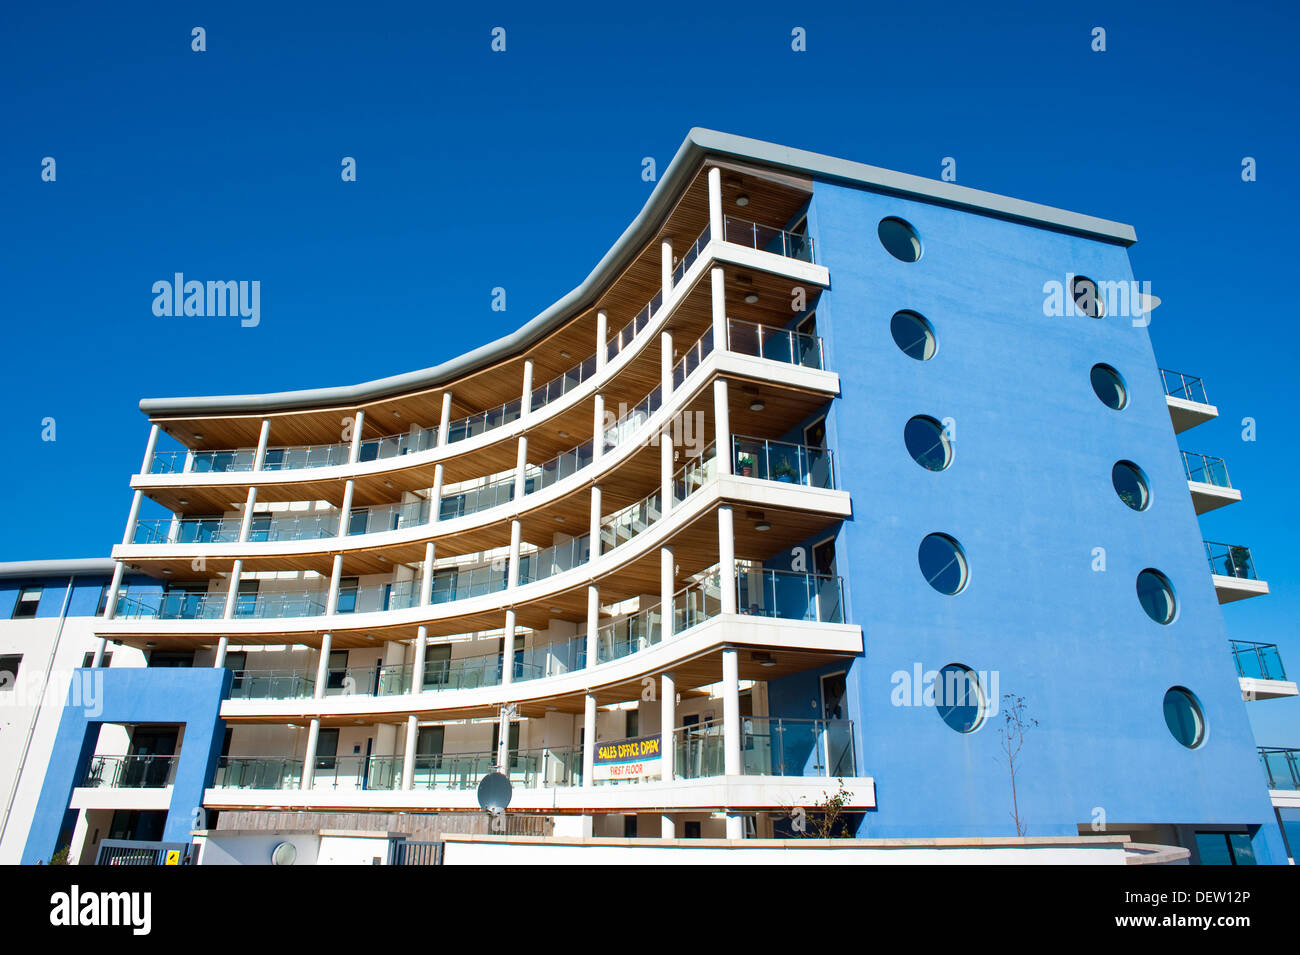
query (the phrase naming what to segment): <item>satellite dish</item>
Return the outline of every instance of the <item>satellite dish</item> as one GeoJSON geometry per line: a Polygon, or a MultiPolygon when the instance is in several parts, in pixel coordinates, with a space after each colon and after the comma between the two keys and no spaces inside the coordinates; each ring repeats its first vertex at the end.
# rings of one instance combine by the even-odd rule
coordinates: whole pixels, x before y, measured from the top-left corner
{"type": "Polygon", "coordinates": [[[479,804],[484,811],[493,814],[500,813],[508,807],[512,793],[512,787],[508,777],[498,772],[493,772],[483,777],[477,791],[479,804]]]}
{"type": "Polygon", "coordinates": [[[271,854],[271,864],[277,866],[290,866],[295,863],[297,853],[294,844],[287,842],[281,842],[275,846],[271,854]]]}

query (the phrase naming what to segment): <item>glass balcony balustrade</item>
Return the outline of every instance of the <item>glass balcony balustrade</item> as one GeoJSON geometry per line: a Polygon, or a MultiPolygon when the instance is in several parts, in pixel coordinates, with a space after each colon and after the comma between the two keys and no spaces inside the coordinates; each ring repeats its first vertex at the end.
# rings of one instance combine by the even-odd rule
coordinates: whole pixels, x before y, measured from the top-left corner
{"type": "Polygon", "coordinates": [[[736,217],[724,216],[724,241],[810,263],[814,263],[813,241],[810,236],[756,223],[736,217]]]}
{"type": "Polygon", "coordinates": [[[302,782],[303,762],[302,758],[284,757],[241,757],[221,756],[218,761],[213,783],[214,788],[231,789],[283,790],[300,788],[302,782]]]}
{"type": "Polygon", "coordinates": [[[518,585],[523,585],[546,579],[552,576],[572,569],[588,562],[590,555],[590,535],[582,535],[562,544],[520,555],[518,585]]]}
{"type": "Polygon", "coordinates": [[[239,669],[232,671],[231,699],[270,700],[311,698],[314,694],[315,670],[281,669],[239,669]]]}
{"type": "Polygon", "coordinates": [[[406,503],[369,507],[355,507],[350,510],[347,532],[349,536],[386,532],[426,525],[429,521],[430,507],[428,500],[419,500],[406,503]]]}
{"type": "Polygon", "coordinates": [[[594,376],[596,372],[596,355],[594,354],[541,386],[533,389],[530,400],[531,410],[536,411],[557,400],[594,376]]]}
{"type": "Polygon", "coordinates": [[[505,504],[514,499],[515,478],[511,475],[484,485],[444,494],[440,503],[439,520],[447,520],[476,513],[505,504]]]}
{"type": "Polygon", "coordinates": [[[1181,453],[1188,481],[1207,484],[1225,488],[1232,488],[1225,461],[1221,458],[1193,452],[1183,451],[1181,453]]]}
{"type": "Polygon", "coordinates": [[[801,573],[747,565],[736,568],[737,606],[741,614],[796,620],[816,621],[826,623],[845,623],[841,577],[801,573]]]}
{"type": "Polygon", "coordinates": [[[1300,748],[1258,747],[1269,790],[1300,791],[1300,748]]]}
{"type": "Polygon", "coordinates": [[[694,371],[713,350],[713,333],[710,327],[686,352],[677,362],[673,371],[673,389],[680,387],[688,376],[694,371]]]}
{"type": "Polygon", "coordinates": [[[710,229],[707,225],[698,238],[681,256],[679,261],[672,274],[672,284],[675,286],[681,282],[685,275],[698,259],[701,253],[710,240],[710,229]]]}
{"type": "Polygon", "coordinates": [[[193,517],[177,519],[169,518],[138,520],[132,536],[132,544],[155,544],[232,543],[238,541],[242,522],[238,518],[228,519],[217,517],[193,517]]]}
{"type": "Polygon", "coordinates": [[[91,757],[86,774],[80,785],[87,788],[114,789],[164,788],[174,783],[177,757],[157,755],[132,755],[100,756],[91,757]]]}
{"type": "Polygon", "coordinates": [[[272,471],[296,470],[343,465],[349,463],[351,448],[349,443],[339,443],[299,446],[289,446],[268,448],[262,465],[263,470],[272,471]]]}
{"type": "MultiPolygon", "coordinates": [[[[744,717],[741,721],[740,743],[742,775],[842,778],[855,776],[854,723],[848,720],[791,719],[771,717],[744,717]]],[[[723,775],[725,766],[725,733],[722,721],[714,720],[674,729],[674,775],[681,779],[705,778],[723,775]]]]}
{"type": "Polygon", "coordinates": [[[662,289],[654,295],[652,299],[637,315],[607,341],[606,346],[607,361],[613,359],[633,342],[638,334],[646,328],[651,320],[661,309],[663,300],[662,289]]]}
{"type": "Polygon", "coordinates": [[[1167,396],[1204,404],[1209,404],[1204,385],[1200,378],[1164,369],[1159,369],[1165,392],[1167,396]]]}
{"type": "Polygon", "coordinates": [[[448,443],[456,443],[489,432],[518,420],[521,415],[521,400],[515,399],[494,408],[476,413],[450,422],[448,430],[448,443]]]}
{"type": "Polygon", "coordinates": [[[436,427],[430,428],[413,426],[407,432],[364,440],[360,444],[358,457],[360,462],[389,459],[433,449],[438,445],[438,431],[436,427]]]}
{"type": "Polygon", "coordinates": [[[568,451],[563,452],[539,465],[531,465],[525,468],[525,494],[532,494],[542,490],[574,474],[590,465],[593,460],[593,442],[589,441],[568,451]]]}
{"type": "Polygon", "coordinates": [[[1204,545],[1211,572],[1216,575],[1255,580],[1259,580],[1249,549],[1243,546],[1204,541],[1204,545]]]}
{"type": "Polygon", "coordinates": [[[733,352],[773,361],[817,369],[824,369],[824,363],[821,340],[818,336],[732,318],[728,318],[728,349],[733,352]]]}
{"type": "Polygon", "coordinates": [[[1239,677],[1266,680],[1284,681],[1288,679],[1276,644],[1234,640],[1230,642],[1235,664],[1239,677]]]}
{"type": "Polygon", "coordinates": [[[832,454],[828,449],[792,443],[740,436],[733,436],[733,473],[737,475],[825,489],[834,489],[835,485],[832,454]]]}

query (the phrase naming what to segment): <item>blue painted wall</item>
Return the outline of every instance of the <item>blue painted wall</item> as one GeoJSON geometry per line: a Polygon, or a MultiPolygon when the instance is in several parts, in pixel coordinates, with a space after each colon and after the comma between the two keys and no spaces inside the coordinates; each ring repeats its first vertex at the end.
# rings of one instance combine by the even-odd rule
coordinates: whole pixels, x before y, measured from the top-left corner
{"type": "MultiPolygon", "coordinates": [[[[0,581],[0,621],[12,618],[21,588],[31,586],[42,588],[36,618],[57,618],[60,614],[70,578],[58,577],[8,578],[0,581]]],[[[76,575],[67,612],[68,617],[88,617],[96,615],[102,590],[111,582],[111,575],[76,575]]],[[[144,576],[125,575],[122,583],[134,592],[161,592],[161,585],[155,580],[144,576]]]]}
{"type": "Polygon", "coordinates": [[[102,684],[88,700],[97,700],[97,706],[65,705],[23,857],[24,865],[49,859],[55,850],[74,787],[84,778],[102,723],[157,723],[185,725],[163,841],[188,842],[196,808],[201,807],[204,790],[213,777],[224,733],[224,723],[219,717],[220,702],[228,693],[232,675],[229,670],[208,668],[101,668],[77,671],[74,682],[102,677],[102,684]]]}
{"type": "MultiPolygon", "coordinates": [[[[965,736],[946,727],[932,707],[892,706],[893,674],[957,662],[997,676],[996,693],[1024,696],[1038,727],[1030,730],[1016,770],[1021,811],[1031,835],[1072,834],[1101,808],[1112,823],[1260,824],[1255,846],[1261,861],[1285,861],[1255,750],[1149,337],[1127,317],[1045,316],[1043,283],[1076,273],[1101,281],[1133,278],[1125,248],[937,206],[821,183],[809,211],[809,229],[833,282],[816,309],[830,368],[842,376],[842,395],[828,417],[828,444],[835,452],[840,487],[852,494],[854,514],[838,536],[838,560],[853,621],[864,627],[865,653],[849,669],[850,716],[856,721],[859,768],[877,780],[879,808],[864,822],[863,835],[1013,835],[1009,773],[999,759],[1000,714],[965,736]],[[917,566],[917,548],[927,533],[947,532],[963,544],[972,573],[965,591],[950,597],[930,589],[917,566]],[[936,473],[917,466],[903,445],[903,425],[917,413],[955,421],[955,458],[948,470],[936,473]],[[1162,697],[1175,684],[1191,688],[1205,707],[1209,739],[1191,751],[1174,741],[1163,720],[1162,697]],[[917,310],[934,324],[940,348],[924,363],[903,355],[889,335],[890,318],[899,309],[917,310]],[[1135,576],[1146,567],[1159,568],[1175,584],[1180,610],[1171,626],[1147,618],[1136,597],[1135,576]],[[877,222],[891,214],[913,223],[925,246],[920,262],[907,264],[890,257],[877,238],[877,222]],[[1120,502],[1110,482],[1113,463],[1133,459],[1148,475],[1154,500],[1144,513],[1120,502]],[[1099,361],[1115,366],[1127,380],[1130,404],[1119,412],[1103,406],[1090,387],[1089,371],[1099,361]],[[1093,570],[1094,548],[1105,548],[1105,572],[1093,570]]],[[[774,714],[808,717],[818,696],[817,672],[777,680],[769,687],[774,714]]],[[[1155,320],[1177,321],[1166,305],[1155,320]]]]}

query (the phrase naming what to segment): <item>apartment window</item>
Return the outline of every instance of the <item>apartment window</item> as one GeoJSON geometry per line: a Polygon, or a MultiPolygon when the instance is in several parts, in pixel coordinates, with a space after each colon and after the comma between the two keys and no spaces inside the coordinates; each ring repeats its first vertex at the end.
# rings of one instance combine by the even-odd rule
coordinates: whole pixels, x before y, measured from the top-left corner
{"type": "Polygon", "coordinates": [[[440,645],[427,647],[423,679],[423,688],[441,687],[449,684],[451,654],[452,648],[449,644],[440,645]]]}
{"type": "Polygon", "coordinates": [[[228,651],[225,660],[225,668],[231,670],[233,674],[231,691],[243,689],[244,673],[247,667],[247,651],[228,651]]]}
{"type": "Polygon", "coordinates": [[[1097,364],[1090,371],[1090,381],[1093,389],[1098,398],[1108,407],[1114,410],[1121,410],[1127,405],[1127,392],[1124,380],[1120,374],[1111,366],[1103,364],[1097,364]]]}
{"type": "Polygon", "coordinates": [[[1071,294],[1077,308],[1084,315],[1095,318],[1101,318],[1105,312],[1098,292],[1098,288],[1095,282],[1089,278],[1082,276],[1075,276],[1071,283],[1071,294]]]}
{"type": "Polygon", "coordinates": [[[1116,493],[1124,504],[1137,511],[1146,510],[1150,502],[1150,495],[1147,479],[1141,468],[1129,461],[1119,461],[1112,467],[1112,480],[1116,493]]]}
{"type": "Polygon", "coordinates": [[[1253,849],[1249,834],[1244,832],[1196,832],[1194,836],[1200,865],[1256,865],[1257,861],[1253,849]]]}
{"type": "Polygon", "coordinates": [[[0,691],[12,688],[16,682],[20,667],[22,655],[0,655],[0,691]]]}
{"type": "Polygon", "coordinates": [[[328,660],[326,690],[343,690],[348,668],[348,651],[331,651],[328,660]]]}
{"type": "Polygon", "coordinates": [[[1171,623],[1176,615],[1177,606],[1176,599],[1171,583],[1163,574],[1156,570],[1147,568],[1138,575],[1136,587],[1140,604],[1149,617],[1158,623],[1165,625],[1171,623]]]}
{"type": "Polygon", "coordinates": [[[318,732],[316,758],[316,770],[335,770],[339,736],[339,728],[321,728],[318,732]]]}
{"type": "Polygon", "coordinates": [[[176,651],[154,650],[149,652],[148,666],[152,668],[192,668],[194,664],[194,651],[176,651]]]}
{"type": "Polygon", "coordinates": [[[971,733],[983,723],[985,709],[983,691],[976,673],[962,664],[950,664],[939,670],[934,690],[936,709],[944,723],[959,733],[971,733]]]}
{"type": "Polygon", "coordinates": [[[1165,721],[1171,733],[1180,744],[1188,748],[1196,748],[1203,743],[1205,736],[1205,723],[1202,708],[1193,694],[1184,687],[1174,686],[1166,692],[1163,705],[1165,721]]]}
{"type": "Polygon", "coordinates": [[[701,823],[698,821],[685,821],[683,829],[683,837],[690,839],[697,839],[701,838],[701,823]]]}
{"type": "MultiPolygon", "coordinates": [[[[89,668],[93,666],[94,652],[86,652],[83,656],[82,668],[89,668]]],[[[112,656],[112,652],[104,652],[101,663],[103,667],[107,667],[111,666],[112,656]]]]}
{"type": "Polygon", "coordinates": [[[353,508],[350,513],[348,520],[348,536],[358,535],[367,533],[368,525],[369,512],[368,508],[353,508]]]}
{"type": "Polygon", "coordinates": [[[272,520],[272,516],[268,514],[254,514],[250,522],[249,542],[269,542],[272,520]]]}
{"type": "Polygon", "coordinates": [[[346,613],[352,613],[356,611],[359,586],[359,577],[347,577],[340,580],[336,612],[341,614],[346,613]]]}
{"type": "Polygon", "coordinates": [[[623,829],[623,835],[627,838],[635,838],[637,835],[637,823],[638,817],[633,814],[628,814],[623,817],[624,824],[623,829]]]}
{"type": "Polygon", "coordinates": [[[896,313],[891,319],[890,328],[891,335],[896,344],[905,355],[919,361],[923,361],[931,359],[937,350],[937,339],[933,328],[929,321],[914,311],[904,310],[896,313]]]}
{"type": "Polygon", "coordinates": [[[918,415],[908,421],[904,429],[904,443],[909,453],[920,466],[932,471],[942,471],[951,464],[953,453],[947,431],[939,421],[929,416],[918,415]]]}
{"type": "Polygon", "coordinates": [[[255,615],[260,581],[256,579],[245,579],[240,581],[237,589],[234,613],[235,617],[251,617],[255,615]]]}
{"type": "Polygon", "coordinates": [[[878,236],[882,245],[892,256],[901,261],[911,263],[918,261],[922,254],[922,246],[918,234],[912,225],[901,218],[888,217],[881,220],[878,226],[878,236]]]}
{"type": "Polygon", "coordinates": [[[12,619],[26,619],[36,617],[38,607],[43,587],[33,586],[20,588],[18,596],[12,615],[12,619]]]}
{"type": "Polygon", "coordinates": [[[639,711],[635,710],[629,710],[626,714],[626,736],[633,739],[639,735],[639,711]]]}
{"type": "Polygon", "coordinates": [[[936,590],[943,594],[954,595],[964,589],[968,580],[968,568],[964,552],[956,540],[944,534],[934,533],[924,538],[918,550],[918,562],[927,582],[936,590]]]}

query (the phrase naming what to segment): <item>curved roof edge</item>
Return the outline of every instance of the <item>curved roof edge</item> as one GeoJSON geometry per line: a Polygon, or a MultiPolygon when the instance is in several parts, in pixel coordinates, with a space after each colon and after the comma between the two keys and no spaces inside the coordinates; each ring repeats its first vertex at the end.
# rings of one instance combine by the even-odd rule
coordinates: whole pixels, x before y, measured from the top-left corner
{"type": "Polygon", "coordinates": [[[0,562],[0,579],[13,578],[64,577],[72,575],[104,575],[111,576],[114,572],[116,562],[109,558],[75,558],[71,559],[58,559],[0,562]]]}
{"type": "Polygon", "coordinates": [[[248,395],[141,399],[138,407],[147,415],[165,417],[195,415],[263,413],[297,410],[312,407],[361,404],[411,391],[436,387],[524,349],[591,304],[653,234],[695,166],[707,155],[724,156],[831,180],[868,187],[1125,245],[1136,242],[1135,230],[1128,225],[952,184],[698,127],[692,128],[637,216],[581,284],[512,333],[432,367],[357,384],[256,395],[248,395]]]}

